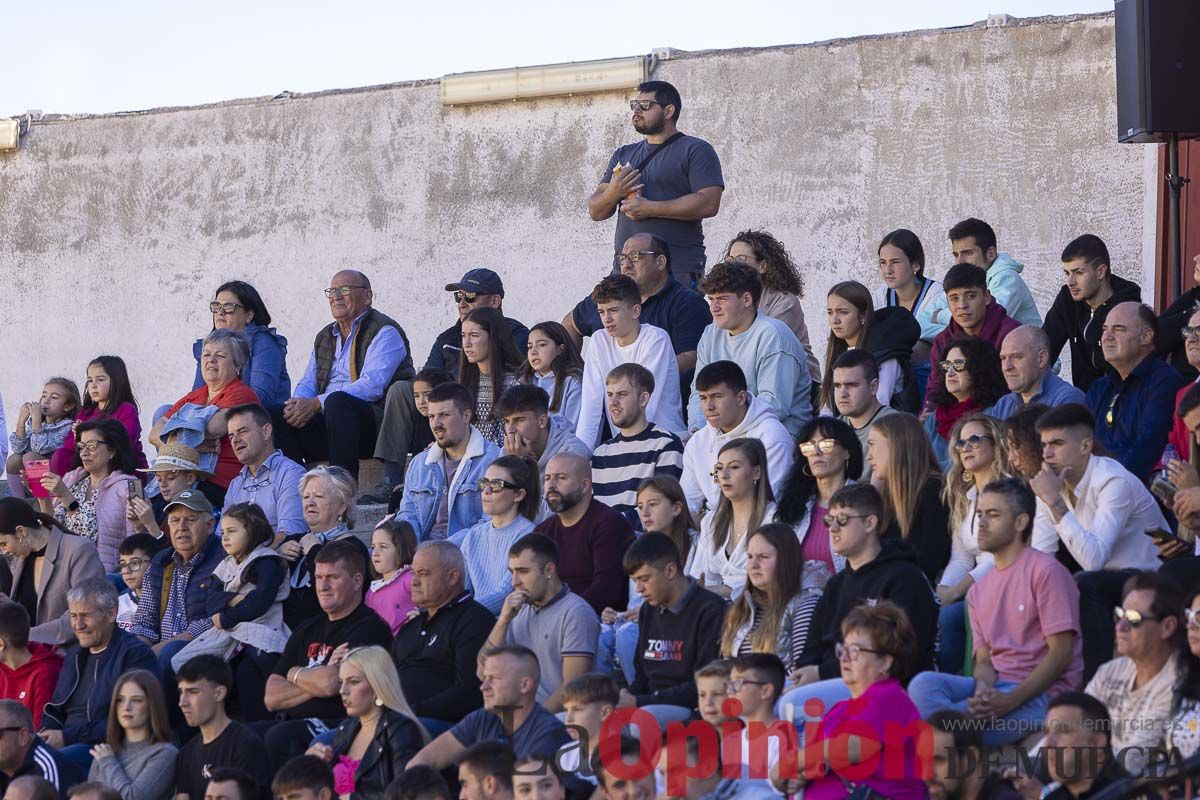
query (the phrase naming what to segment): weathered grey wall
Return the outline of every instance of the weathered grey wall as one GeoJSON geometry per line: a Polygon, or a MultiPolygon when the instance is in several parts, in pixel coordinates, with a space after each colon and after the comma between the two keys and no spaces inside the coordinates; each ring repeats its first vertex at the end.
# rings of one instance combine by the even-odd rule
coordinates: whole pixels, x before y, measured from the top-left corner
{"type": "MultiPolygon", "coordinates": [[[[471,266],[490,265],[506,279],[508,312],[528,322],[561,317],[608,267],[613,222],[591,223],[584,205],[614,146],[632,140],[623,94],[610,94],[463,108],[442,108],[436,81],[274,100],[260,99],[205,107],[35,124],[20,152],[0,157],[0,260],[7,276],[8,311],[1,322],[0,381],[11,423],[20,400],[36,396],[42,378],[59,371],[82,378],[84,363],[99,352],[118,352],[128,359],[143,407],[174,400],[191,386],[190,342],[211,325],[206,306],[217,283],[236,277],[255,282],[291,344],[292,376],[300,375],[314,331],[329,318],[321,290],[337,267],[354,266],[373,276],[379,306],[405,323],[420,360],[453,313],[442,286],[471,266]]],[[[833,282],[851,277],[875,284],[874,246],[885,231],[905,225],[921,234],[935,276],[949,267],[946,227],[967,214],[991,220],[1003,246],[1029,265],[1026,274],[1045,310],[1059,282],[1058,256],[1065,241],[1088,230],[1108,241],[1118,273],[1144,280],[1153,220],[1144,147],[1116,145],[1112,17],[1094,16],[867,38],[804,46],[692,54],[662,63],[656,75],[678,84],[686,100],[682,128],[712,141],[723,161],[728,186],[720,216],[706,224],[710,260],[735,231],[752,225],[776,232],[804,266],[813,341],[823,340],[824,294],[833,282]]]]}

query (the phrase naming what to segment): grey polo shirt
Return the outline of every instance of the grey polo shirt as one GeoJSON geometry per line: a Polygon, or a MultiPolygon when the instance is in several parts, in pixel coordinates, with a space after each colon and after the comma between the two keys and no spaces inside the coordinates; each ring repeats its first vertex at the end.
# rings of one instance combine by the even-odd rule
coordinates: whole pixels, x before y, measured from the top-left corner
{"type": "Polygon", "coordinates": [[[599,620],[595,612],[582,597],[574,593],[564,584],[560,592],[541,608],[527,604],[520,609],[508,628],[506,641],[511,644],[518,644],[528,647],[536,654],[541,668],[537,702],[542,703],[563,684],[562,662],[563,656],[585,656],[594,659],[600,630],[599,620]]]}

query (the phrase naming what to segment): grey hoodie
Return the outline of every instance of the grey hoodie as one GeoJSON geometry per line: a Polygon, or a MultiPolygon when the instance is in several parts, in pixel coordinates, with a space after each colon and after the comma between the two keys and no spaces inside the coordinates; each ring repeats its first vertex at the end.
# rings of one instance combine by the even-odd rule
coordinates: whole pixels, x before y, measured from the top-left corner
{"type": "Polygon", "coordinates": [[[564,418],[556,414],[551,414],[549,418],[549,426],[547,444],[538,461],[539,470],[544,473],[551,458],[562,452],[576,453],[590,460],[592,454],[591,449],[575,435],[573,426],[564,418]]]}

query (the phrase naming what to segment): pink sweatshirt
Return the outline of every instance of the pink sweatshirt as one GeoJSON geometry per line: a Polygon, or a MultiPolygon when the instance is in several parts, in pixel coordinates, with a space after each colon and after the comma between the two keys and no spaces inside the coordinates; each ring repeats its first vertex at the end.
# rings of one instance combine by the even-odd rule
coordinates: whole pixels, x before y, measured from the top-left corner
{"type": "Polygon", "coordinates": [[[372,582],[366,598],[366,605],[374,610],[388,623],[394,635],[406,620],[408,613],[416,608],[412,600],[412,586],[413,576],[411,567],[405,565],[390,581],[378,580],[372,582]]]}
{"type": "MultiPolygon", "coordinates": [[[[147,464],[141,441],[141,429],[136,406],[130,403],[123,403],[110,415],[124,426],[130,437],[138,467],[145,468],[147,464]]],[[[50,471],[62,477],[79,465],[76,450],[76,438],[73,429],[67,435],[61,447],[52,454],[50,461],[50,471]]],[[[75,420],[80,423],[107,416],[97,408],[92,408],[81,411],[75,420]]]]}

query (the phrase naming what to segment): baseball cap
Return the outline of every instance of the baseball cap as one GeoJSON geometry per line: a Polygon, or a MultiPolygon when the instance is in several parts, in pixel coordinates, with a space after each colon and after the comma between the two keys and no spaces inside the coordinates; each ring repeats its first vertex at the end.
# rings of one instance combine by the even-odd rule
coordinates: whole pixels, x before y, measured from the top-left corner
{"type": "Polygon", "coordinates": [[[478,268],[467,272],[459,282],[449,284],[445,287],[446,291],[462,291],[472,293],[497,294],[503,297],[504,293],[503,283],[499,275],[490,269],[478,268]]]}
{"type": "Polygon", "coordinates": [[[181,505],[191,510],[205,513],[212,514],[214,510],[212,504],[204,494],[197,489],[186,489],[178,495],[165,507],[164,512],[169,512],[172,507],[176,505],[181,505]]]}

